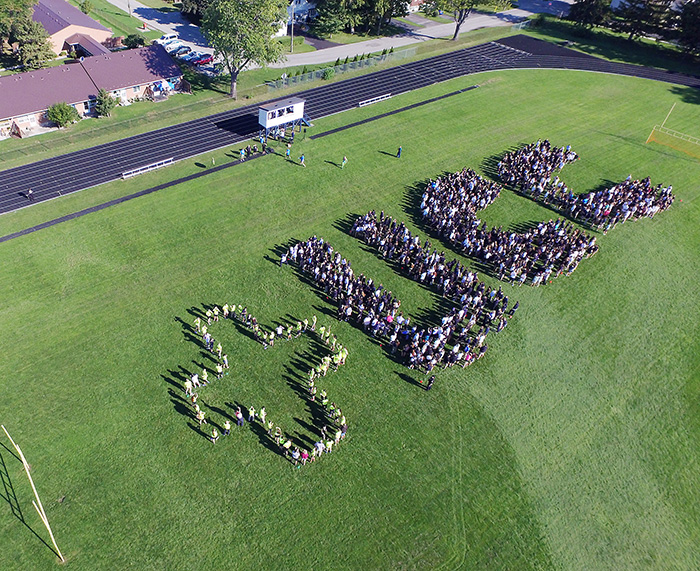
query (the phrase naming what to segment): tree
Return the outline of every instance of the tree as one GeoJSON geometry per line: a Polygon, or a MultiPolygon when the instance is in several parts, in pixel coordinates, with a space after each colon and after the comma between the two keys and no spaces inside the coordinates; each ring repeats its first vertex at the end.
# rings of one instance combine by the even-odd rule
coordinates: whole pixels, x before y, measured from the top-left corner
{"type": "Polygon", "coordinates": [[[455,23],[455,29],[452,40],[457,40],[460,28],[472,12],[476,5],[481,4],[480,0],[432,0],[429,4],[429,9],[440,10],[446,13],[450,13],[455,23]]]}
{"type": "Polygon", "coordinates": [[[281,42],[277,41],[274,35],[287,17],[287,0],[213,0],[205,12],[202,22],[202,31],[210,45],[214,47],[216,56],[221,58],[224,67],[231,77],[231,97],[235,99],[237,95],[237,77],[245,67],[252,63],[263,67],[281,59],[284,47],[281,42]]]}
{"type": "Polygon", "coordinates": [[[44,62],[47,60],[53,59],[55,55],[52,50],[48,40],[48,34],[41,24],[28,19],[27,21],[17,21],[13,25],[10,37],[12,41],[15,41],[19,43],[18,59],[19,63],[30,68],[35,69],[41,68],[44,62]]]}
{"type": "Polygon", "coordinates": [[[104,88],[100,88],[97,97],[96,102],[95,111],[98,117],[110,117],[112,109],[116,106],[116,101],[104,88]]]}
{"type": "Polygon", "coordinates": [[[688,0],[682,5],[678,19],[678,40],[681,46],[687,51],[691,53],[700,54],[700,0],[688,0]]]}
{"type": "Polygon", "coordinates": [[[60,102],[48,107],[47,114],[48,119],[56,124],[60,128],[64,127],[69,124],[80,120],[80,116],[77,110],[70,105],[64,102],[60,102]]]}
{"type": "Polygon", "coordinates": [[[123,45],[129,49],[132,49],[146,45],[146,40],[144,36],[135,33],[129,35],[125,37],[123,41],[123,45]]]}
{"type": "Polygon", "coordinates": [[[345,28],[347,24],[347,19],[343,9],[339,2],[335,1],[333,2],[324,2],[322,10],[318,10],[318,16],[313,20],[312,27],[313,32],[320,37],[332,37],[333,34],[339,32],[345,28]]]}
{"type": "Polygon", "coordinates": [[[31,21],[32,11],[34,0],[0,0],[0,39],[10,37],[14,24],[20,22],[26,22],[31,21]]]}
{"type": "Polygon", "coordinates": [[[90,0],[85,0],[80,4],[80,8],[83,13],[87,15],[94,9],[94,7],[90,0]]]}
{"type": "Polygon", "coordinates": [[[199,20],[203,15],[210,2],[207,0],[182,0],[181,5],[180,11],[184,14],[188,14],[194,17],[194,19],[199,20]]]}
{"type": "Polygon", "coordinates": [[[670,5],[672,0],[624,0],[613,13],[617,18],[613,23],[613,29],[627,34],[630,41],[643,35],[655,34],[660,35],[666,30],[668,20],[670,16],[670,5]]]}
{"type": "Polygon", "coordinates": [[[567,18],[574,22],[578,25],[589,29],[604,23],[610,11],[609,4],[606,0],[577,0],[571,7],[567,18]]]}

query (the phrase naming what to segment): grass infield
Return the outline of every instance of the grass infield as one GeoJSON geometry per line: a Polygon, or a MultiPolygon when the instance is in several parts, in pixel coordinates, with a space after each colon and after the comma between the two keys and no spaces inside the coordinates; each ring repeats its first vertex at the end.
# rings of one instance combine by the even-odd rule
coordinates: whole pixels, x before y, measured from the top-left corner
{"type": "MultiPolygon", "coordinates": [[[[697,290],[700,162],[672,149],[644,142],[650,130],[684,94],[679,88],[649,81],[575,71],[502,71],[463,78],[315,122],[317,133],[480,83],[480,88],[314,140],[297,137],[293,158],[305,153],[307,169],[276,155],[231,168],[0,245],[1,420],[24,451],[68,569],[243,569],[553,568],[580,569],[698,568],[700,564],[700,420],[700,306],[697,290]],[[679,202],[657,218],[625,224],[599,239],[600,252],[567,277],[539,289],[504,287],[521,308],[506,330],[491,339],[486,357],[470,368],[443,371],[429,394],[415,384],[422,375],[393,364],[363,333],[326,315],[334,308],[274,259],[275,246],[317,233],[330,241],[355,267],[395,292],[416,319],[436,306],[436,295],[399,275],[342,230],[349,216],[382,209],[425,237],[417,216],[416,186],[429,177],[470,166],[484,173],[492,157],[541,137],[572,146],[582,158],[561,176],[577,192],[633,176],[673,185],[679,202]],[[213,445],[196,433],[183,413],[171,371],[204,360],[178,320],[192,323],[191,307],[225,302],[244,304],[267,326],[280,317],[317,315],[350,350],[347,364],[322,382],[349,420],[348,439],[331,455],[299,471],[267,448],[248,425],[213,445]],[[344,154],[350,159],[344,171],[337,167],[344,154]]],[[[268,418],[304,433],[310,411],[284,379],[287,364],[310,346],[306,341],[265,351],[230,325],[214,332],[229,353],[231,374],[200,396],[207,405],[227,411],[227,402],[267,406],[268,418]]],[[[14,455],[1,446],[0,569],[55,569],[47,535],[31,505],[31,490],[14,455]]],[[[114,183],[0,217],[0,235],[201,169],[196,160],[126,182],[114,183]]],[[[508,226],[551,218],[553,213],[507,190],[482,216],[490,224],[508,226]]],[[[676,106],[673,128],[692,133],[692,106],[676,106]]]]}

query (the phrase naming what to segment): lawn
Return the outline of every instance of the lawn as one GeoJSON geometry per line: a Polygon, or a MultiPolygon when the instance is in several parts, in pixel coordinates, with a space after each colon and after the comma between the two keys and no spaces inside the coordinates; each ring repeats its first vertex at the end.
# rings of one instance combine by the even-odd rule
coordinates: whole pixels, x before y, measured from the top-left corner
{"type": "MultiPolygon", "coordinates": [[[[398,97],[377,105],[315,121],[316,133],[478,83],[481,88],[318,139],[298,137],[293,155],[306,154],[306,169],[272,155],[1,244],[0,305],[0,377],[4,390],[0,419],[23,449],[69,569],[191,569],[304,569],[493,568],[502,569],[697,568],[700,564],[699,484],[700,400],[697,273],[700,164],[681,153],[643,141],[676,101],[673,127],[698,137],[695,110],[683,89],[644,80],[570,71],[525,70],[471,76],[398,97]],[[441,372],[429,393],[414,383],[423,376],[393,363],[364,333],[331,317],[333,306],[276,261],[275,248],[289,240],[323,235],[360,271],[394,291],[415,321],[437,301],[434,293],[402,278],[344,231],[347,218],[376,208],[398,218],[424,237],[410,187],[442,172],[470,166],[483,172],[485,160],[540,137],[571,146],[583,157],[561,176],[577,192],[632,175],[675,186],[678,203],[657,218],[627,224],[599,238],[600,252],[569,276],[539,289],[504,287],[521,308],[506,330],[490,339],[488,355],[472,367],[441,372]],[[184,413],[177,372],[206,360],[187,333],[197,307],[227,303],[243,303],[266,326],[280,319],[318,316],[350,350],[347,364],[321,381],[349,419],[348,439],[334,453],[299,471],[266,446],[248,424],[214,445],[201,436],[184,413]],[[334,166],[345,154],[350,160],[344,171],[334,166]],[[402,159],[390,156],[402,144],[402,159]]],[[[211,326],[230,356],[231,374],[199,393],[209,420],[220,422],[230,403],[265,405],[271,419],[308,436],[310,415],[294,389],[295,362],[314,346],[306,338],[265,351],[231,323],[211,326]]],[[[26,526],[0,501],[1,569],[54,569],[56,558],[35,534],[49,541],[30,503],[31,491],[16,459],[1,447],[6,496],[17,496],[26,526]]],[[[0,217],[0,235],[203,167],[193,161],[125,183],[114,183],[0,217]]],[[[553,213],[507,190],[482,216],[487,223],[508,226],[550,218],[553,213]]]]}
{"type": "MultiPolygon", "coordinates": [[[[145,32],[141,29],[142,21],[137,18],[132,16],[105,0],[90,0],[93,8],[89,15],[91,17],[112,30],[114,36],[126,36],[137,33],[151,40],[159,38],[163,33],[157,30],[152,30],[145,32]]],[[[80,3],[76,0],[70,0],[73,5],[80,7],[80,3]]]]}

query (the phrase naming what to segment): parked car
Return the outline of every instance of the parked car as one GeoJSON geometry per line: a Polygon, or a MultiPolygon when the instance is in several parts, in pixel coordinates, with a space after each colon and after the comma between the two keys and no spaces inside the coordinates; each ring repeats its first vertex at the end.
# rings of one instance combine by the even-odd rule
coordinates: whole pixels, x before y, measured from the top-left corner
{"type": "Polygon", "coordinates": [[[155,40],[155,43],[159,44],[164,45],[170,42],[178,39],[178,34],[174,33],[169,33],[161,36],[159,39],[155,40]]]}
{"type": "Polygon", "coordinates": [[[191,52],[192,48],[188,46],[185,45],[176,50],[173,54],[177,57],[180,57],[185,55],[191,52]]]}
{"type": "Polygon", "coordinates": [[[205,65],[211,63],[213,60],[213,56],[209,54],[202,54],[202,57],[198,59],[191,60],[190,64],[191,63],[197,66],[201,65],[205,65]]]}
{"type": "Polygon", "coordinates": [[[201,58],[206,55],[205,53],[192,51],[180,57],[181,60],[190,63],[194,60],[200,59],[201,58]]]}
{"type": "Polygon", "coordinates": [[[179,41],[175,41],[166,45],[165,48],[166,52],[172,55],[176,55],[175,54],[180,48],[185,47],[183,43],[179,41]]]}

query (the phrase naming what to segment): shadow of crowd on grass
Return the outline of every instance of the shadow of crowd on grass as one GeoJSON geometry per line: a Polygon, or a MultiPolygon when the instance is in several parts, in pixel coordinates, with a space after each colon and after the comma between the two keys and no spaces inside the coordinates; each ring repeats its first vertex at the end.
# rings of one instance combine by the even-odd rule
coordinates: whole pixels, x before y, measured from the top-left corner
{"type": "Polygon", "coordinates": [[[315,384],[330,372],[337,371],[347,358],[347,351],[326,326],[317,326],[317,318],[300,320],[288,314],[285,319],[274,322],[273,327],[266,329],[241,305],[204,305],[187,310],[192,323],[179,317],[174,318],[181,325],[184,338],[199,348],[199,359],[192,359],[192,367],[187,368],[181,365],[161,376],[170,385],[169,394],[175,410],[188,419],[190,429],[214,443],[229,437],[232,431],[244,427],[247,421],[250,428],[266,448],[281,455],[298,467],[314,461],[337,448],[341,441],[345,440],[348,426],[342,410],[329,398],[325,389],[319,389],[315,384]],[[306,404],[311,424],[299,418],[293,418],[302,430],[287,431],[268,417],[264,406],[259,411],[236,400],[225,402],[223,408],[206,402],[201,398],[197,389],[210,383],[226,382],[229,372],[227,356],[220,345],[211,336],[211,327],[220,322],[231,322],[239,333],[262,345],[262,349],[273,349],[275,345],[293,341],[303,336],[309,341],[306,349],[297,350],[289,363],[285,365],[283,378],[287,384],[306,404]],[[209,433],[203,428],[208,425],[209,433]]]}

